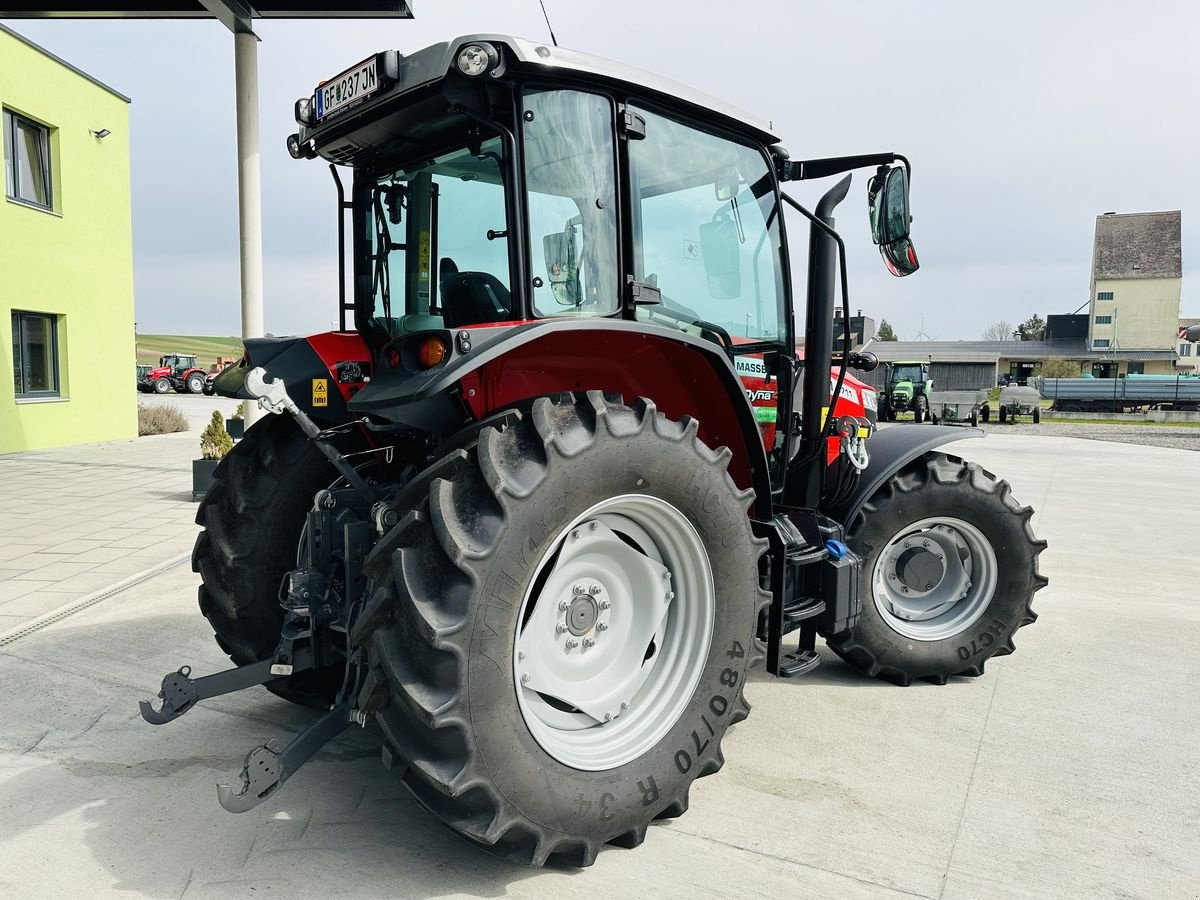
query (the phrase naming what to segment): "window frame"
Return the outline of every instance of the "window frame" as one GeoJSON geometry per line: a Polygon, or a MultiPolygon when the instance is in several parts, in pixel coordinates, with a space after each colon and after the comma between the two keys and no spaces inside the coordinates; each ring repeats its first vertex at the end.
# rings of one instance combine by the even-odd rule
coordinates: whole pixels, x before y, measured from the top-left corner
{"type": "Polygon", "coordinates": [[[13,333],[14,350],[20,354],[19,358],[14,357],[14,367],[19,376],[20,384],[14,383],[14,399],[21,401],[61,398],[61,364],[58,322],[60,316],[50,313],[13,309],[10,320],[13,333]],[[48,390],[30,390],[28,385],[27,370],[25,359],[27,344],[24,323],[25,318],[38,318],[46,321],[50,340],[49,372],[54,386],[48,390]]]}
{"type": "Polygon", "coordinates": [[[16,203],[47,211],[54,211],[54,190],[51,151],[51,127],[4,106],[2,118],[4,133],[3,143],[5,152],[6,198],[16,203]],[[20,194],[20,182],[18,165],[17,134],[18,124],[33,130],[39,134],[38,148],[47,202],[43,204],[35,199],[25,197],[20,194]]]}
{"type": "Polygon", "coordinates": [[[1113,317],[1110,313],[1109,315],[1097,315],[1093,318],[1095,319],[1094,324],[1099,325],[1111,325],[1113,317]]]}
{"type": "Polygon", "coordinates": [[[1097,292],[1096,298],[1097,302],[1110,302],[1114,300],[1114,292],[1110,291],[1097,292]]]}
{"type": "Polygon", "coordinates": [[[1105,339],[1095,338],[1093,341],[1093,349],[1111,349],[1110,339],[1105,339]]]}

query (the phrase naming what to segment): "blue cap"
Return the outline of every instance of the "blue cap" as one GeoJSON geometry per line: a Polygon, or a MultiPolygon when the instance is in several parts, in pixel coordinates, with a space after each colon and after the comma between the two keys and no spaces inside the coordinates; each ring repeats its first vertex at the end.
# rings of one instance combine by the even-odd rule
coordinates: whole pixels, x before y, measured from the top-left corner
{"type": "Polygon", "coordinates": [[[847,546],[841,541],[835,539],[831,539],[825,542],[825,548],[830,555],[835,559],[841,559],[846,556],[849,551],[847,546]]]}

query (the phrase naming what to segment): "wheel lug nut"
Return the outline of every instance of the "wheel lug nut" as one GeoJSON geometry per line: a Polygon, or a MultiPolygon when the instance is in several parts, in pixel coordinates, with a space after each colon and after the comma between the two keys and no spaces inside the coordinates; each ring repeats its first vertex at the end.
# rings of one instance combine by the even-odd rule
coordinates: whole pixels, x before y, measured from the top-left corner
{"type": "Polygon", "coordinates": [[[620,705],[621,711],[625,711],[629,709],[630,705],[628,702],[622,702],[620,705]]]}
{"type": "Polygon", "coordinates": [[[910,542],[908,541],[904,541],[902,546],[906,548],[910,547],[910,542]]]}
{"type": "Polygon", "coordinates": [[[589,526],[589,530],[594,531],[595,531],[599,528],[598,523],[593,521],[594,522],[591,522],[589,526]]]}
{"type": "Polygon", "coordinates": [[[578,540],[581,536],[581,532],[578,530],[574,530],[572,533],[572,539],[578,540]]]}
{"type": "Polygon", "coordinates": [[[675,595],[673,591],[667,591],[664,598],[668,602],[672,601],[675,595]]]}
{"type": "Polygon", "coordinates": [[[566,611],[569,607],[569,602],[565,600],[559,601],[558,607],[560,611],[566,611]]]}
{"type": "Polygon", "coordinates": [[[599,609],[606,610],[610,608],[610,603],[607,599],[603,599],[599,601],[599,609]]]}
{"type": "Polygon", "coordinates": [[[593,596],[599,595],[601,592],[601,587],[597,584],[591,584],[588,589],[588,593],[593,596]]]}
{"type": "Polygon", "coordinates": [[[602,632],[608,630],[608,624],[604,622],[599,622],[597,625],[597,630],[602,632]]]}
{"type": "Polygon", "coordinates": [[[586,592],[584,586],[581,584],[575,584],[572,589],[574,595],[581,595],[586,592]]]}
{"type": "Polygon", "coordinates": [[[670,581],[671,579],[671,573],[668,571],[664,571],[663,575],[663,579],[666,581],[670,581]]]}
{"type": "Polygon", "coordinates": [[[612,721],[612,714],[610,713],[605,713],[604,718],[605,723],[612,721]]]}
{"type": "Polygon", "coordinates": [[[888,575],[889,580],[895,580],[897,576],[893,573],[892,573],[888,575]]]}
{"type": "Polygon", "coordinates": [[[530,680],[530,674],[522,674],[520,679],[522,684],[527,684],[530,680]]]}
{"type": "Polygon", "coordinates": [[[586,637],[583,641],[583,645],[586,649],[595,646],[596,640],[590,637],[586,637]]]}
{"type": "Polygon", "coordinates": [[[923,542],[923,546],[928,548],[931,544],[932,543],[928,540],[924,540],[923,542]]]}
{"type": "Polygon", "coordinates": [[[525,652],[518,652],[518,660],[523,660],[527,657],[525,652]]]}
{"type": "Polygon", "coordinates": [[[568,629],[568,628],[565,624],[559,623],[556,627],[556,633],[561,634],[565,633],[568,629]]]}
{"type": "Polygon", "coordinates": [[[579,642],[575,638],[570,638],[564,643],[568,650],[577,647],[579,642]]]}

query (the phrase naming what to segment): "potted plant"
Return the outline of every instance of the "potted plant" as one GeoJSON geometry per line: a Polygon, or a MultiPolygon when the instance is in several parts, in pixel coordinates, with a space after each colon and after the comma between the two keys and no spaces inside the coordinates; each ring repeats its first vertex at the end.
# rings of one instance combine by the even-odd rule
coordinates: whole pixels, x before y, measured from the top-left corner
{"type": "Polygon", "coordinates": [[[246,401],[242,401],[238,406],[230,419],[225,420],[225,429],[233,440],[239,440],[244,436],[245,424],[245,405],[246,401]]]}
{"type": "Polygon", "coordinates": [[[200,442],[202,458],[193,461],[193,483],[192,498],[194,502],[201,501],[214,482],[214,474],[221,460],[233,448],[233,442],[223,423],[221,412],[214,410],[209,424],[202,433],[200,442]]]}

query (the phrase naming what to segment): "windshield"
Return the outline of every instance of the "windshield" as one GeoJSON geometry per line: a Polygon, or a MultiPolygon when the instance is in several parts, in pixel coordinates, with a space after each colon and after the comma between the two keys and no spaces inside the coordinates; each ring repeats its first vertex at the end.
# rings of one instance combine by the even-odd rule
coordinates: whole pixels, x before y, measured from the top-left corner
{"type": "Polygon", "coordinates": [[[922,380],[922,367],[919,365],[898,365],[894,367],[891,380],[894,383],[905,381],[917,382],[922,380]]]}
{"type": "Polygon", "coordinates": [[[363,216],[365,255],[358,263],[359,326],[391,336],[414,330],[498,322],[512,318],[503,147],[499,137],[378,175],[367,191],[355,198],[359,214],[363,216]]]}

